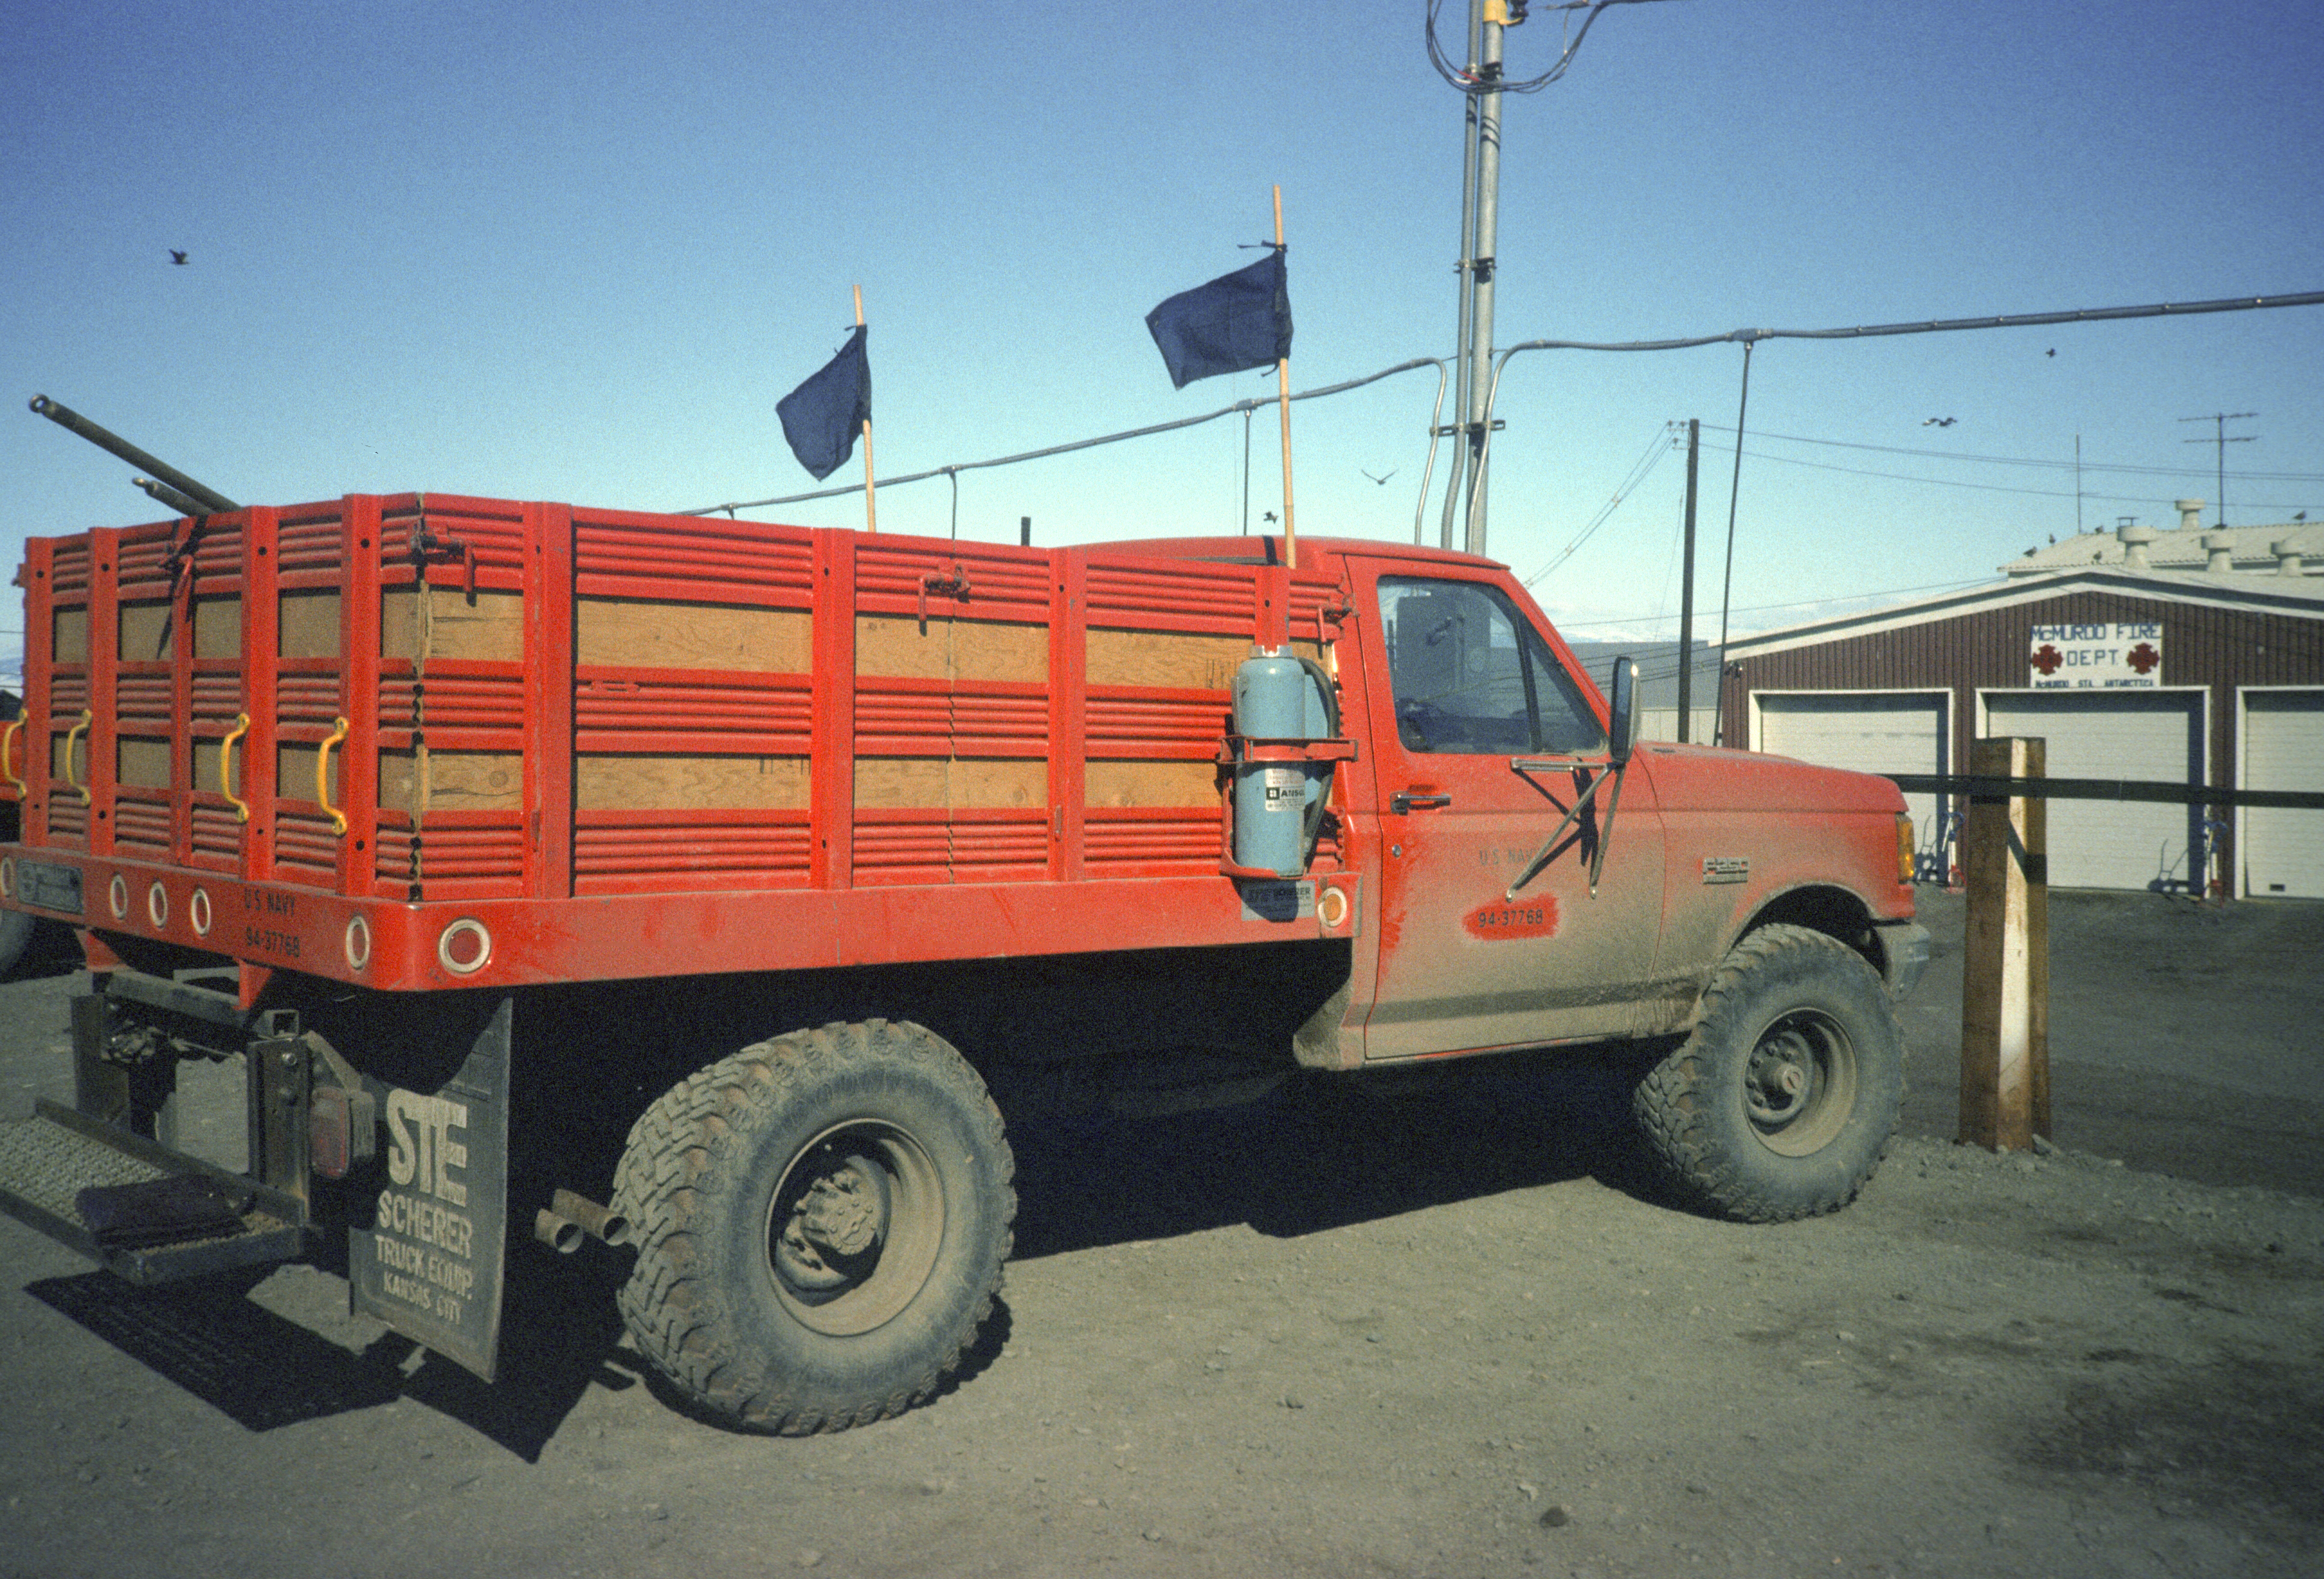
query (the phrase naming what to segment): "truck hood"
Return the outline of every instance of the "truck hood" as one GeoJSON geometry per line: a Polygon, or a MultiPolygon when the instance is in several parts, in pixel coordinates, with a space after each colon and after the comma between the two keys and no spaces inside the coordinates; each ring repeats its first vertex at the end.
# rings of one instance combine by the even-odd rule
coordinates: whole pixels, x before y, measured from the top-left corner
{"type": "Polygon", "coordinates": [[[1904,811],[1903,794],[1891,780],[1878,776],[1809,764],[1794,758],[1734,749],[1647,741],[1637,746],[1635,759],[1645,764],[1665,811],[1779,812],[1815,811],[1830,812],[1893,813],[1904,811]]]}

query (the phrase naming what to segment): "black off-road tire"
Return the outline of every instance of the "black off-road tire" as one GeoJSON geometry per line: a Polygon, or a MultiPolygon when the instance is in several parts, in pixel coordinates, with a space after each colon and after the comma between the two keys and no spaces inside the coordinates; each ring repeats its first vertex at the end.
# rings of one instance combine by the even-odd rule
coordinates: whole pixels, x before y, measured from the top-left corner
{"type": "Polygon", "coordinates": [[[1904,1084],[1904,1038],[1879,978],[1859,956],[1832,938],[1803,927],[1778,924],[1752,932],[1729,951],[1702,996],[1695,1029],[1684,1042],[1648,1073],[1634,1091],[1633,1110],[1648,1154],[1665,1182],[1692,1206],[1738,1222],[1777,1222],[1832,1212],[1851,1202],[1879,1164],[1896,1124],[1904,1084]]]}
{"type": "Polygon", "coordinates": [[[917,1024],[874,1020],[791,1033],[745,1049],[684,1080],[651,1105],[633,1125],[614,1182],[615,1209],[629,1216],[639,1258],[618,1303],[637,1345],[670,1381],[705,1409],[747,1429],[793,1435],[843,1429],[896,1415],[927,1396],[957,1364],[991,1309],[1013,1240],[1013,1162],[998,1111],[976,1073],[949,1043],[917,1024]]]}

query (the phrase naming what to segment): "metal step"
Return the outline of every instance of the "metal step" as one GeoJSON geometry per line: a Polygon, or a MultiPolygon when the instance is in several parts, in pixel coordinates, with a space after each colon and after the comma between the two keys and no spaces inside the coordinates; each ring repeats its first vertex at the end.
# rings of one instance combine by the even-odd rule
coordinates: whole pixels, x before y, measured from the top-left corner
{"type": "Polygon", "coordinates": [[[135,1285],[148,1286],[291,1260],[304,1253],[306,1237],[299,1203],[242,1178],[43,1099],[30,1117],[0,1121],[0,1208],[135,1285]],[[239,1232],[216,1237],[130,1248],[100,1245],[73,1204],[84,1188],[136,1183],[177,1174],[205,1174],[256,1195],[239,1232]]]}

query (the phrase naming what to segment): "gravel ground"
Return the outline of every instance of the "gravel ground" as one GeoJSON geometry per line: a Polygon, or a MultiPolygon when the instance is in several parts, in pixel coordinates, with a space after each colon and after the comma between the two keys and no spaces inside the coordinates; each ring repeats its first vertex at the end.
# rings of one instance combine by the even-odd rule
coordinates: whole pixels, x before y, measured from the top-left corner
{"type": "MultiPolygon", "coordinates": [[[[770,1441],[699,1423],[669,1402],[604,1316],[613,1253],[538,1258],[509,1315],[508,1377],[492,1388],[347,1311],[340,1281],[305,1267],[223,1290],[135,1294],[13,1222],[0,1221],[0,1573],[14,1574],[2310,1574],[2324,1507],[2324,1189],[2310,1086],[2324,907],[2197,908],[2159,900],[2058,895],[2053,956],[2059,1150],[2002,1157],[1952,1144],[1960,902],[1931,896],[1938,961],[1907,1015],[1916,1079],[1904,1133],[1860,1201],[1837,1216],[1775,1227],[1736,1227],[1672,1211],[1637,1189],[1608,1076],[1553,1062],[1507,1062],[1443,1091],[1373,1106],[1304,1092],[1225,1115],[1019,1134],[1020,1234],[1001,1308],[956,1386],[899,1421],[832,1437],[770,1441]]],[[[69,1088],[61,1053],[66,973],[0,985],[0,1104],[69,1088]]]]}

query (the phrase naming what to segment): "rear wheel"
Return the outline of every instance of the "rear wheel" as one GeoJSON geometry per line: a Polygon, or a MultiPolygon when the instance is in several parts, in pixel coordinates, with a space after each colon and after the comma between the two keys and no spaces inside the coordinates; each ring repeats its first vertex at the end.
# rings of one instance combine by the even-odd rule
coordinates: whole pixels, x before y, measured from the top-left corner
{"type": "Polygon", "coordinates": [[[1793,925],[1772,925],[1748,935],[1728,955],[1704,992],[1695,1029],[1685,1042],[1648,1073],[1634,1093],[1633,1108],[1649,1152],[1670,1185],[1698,1207],[1740,1221],[1779,1221],[1833,1211],[1851,1201],[1877,1167],[1895,1125],[1904,1088],[1904,1038],[1879,978],[1858,955],[1827,935],[1793,925]]]}
{"type": "Polygon", "coordinates": [[[998,1113],[976,1074],[948,1043],[916,1024],[873,1021],[793,1033],[742,1051],[676,1086],[637,1120],[615,1180],[616,1207],[631,1216],[640,1257],[619,1302],[632,1336],[653,1363],[703,1407],[748,1428],[792,1434],[839,1429],[894,1415],[928,1395],[956,1363],[990,1309],[1011,1243],[1013,1166],[998,1113]]]}

